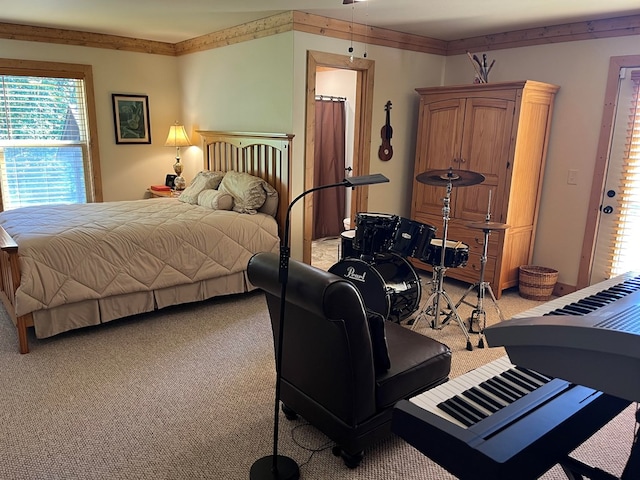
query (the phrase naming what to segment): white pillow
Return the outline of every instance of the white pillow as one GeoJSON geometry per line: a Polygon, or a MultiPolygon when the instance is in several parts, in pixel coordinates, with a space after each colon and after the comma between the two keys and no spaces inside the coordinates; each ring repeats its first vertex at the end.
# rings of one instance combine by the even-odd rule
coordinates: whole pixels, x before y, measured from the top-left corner
{"type": "Polygon", "coordinates": [[[198,195],[204,190],[217,188],[225,175],[224,172],[200,171],[195,177],[191,184],[183,190],[180,196],[178,197],[180,201],[187,203],[194,204],[198,204],[198,195]]]}
{"type": "Polygon", "coordinates": [[[242,172],[229,171],[225,175],[217,190],[233,195],[234,201],[233,211],[244,213],[255,214],[260,207],[262,207],[266,200],[267,194],[264,180],[258,177],[242,172]]]}
{"type": "Polygon", "coordinates": [[[234,202],[233,197],[229,194],[218,190],[209,189],[201,191],[196,202],[201,206],[216,210],[231,210],[234,202]]]}

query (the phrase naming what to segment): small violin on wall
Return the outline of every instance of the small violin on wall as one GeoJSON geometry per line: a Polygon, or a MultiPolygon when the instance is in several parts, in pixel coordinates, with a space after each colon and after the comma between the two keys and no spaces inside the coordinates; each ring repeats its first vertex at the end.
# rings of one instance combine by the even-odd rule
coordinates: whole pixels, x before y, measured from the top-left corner
{"type": "Polygon", "coordinates": [[[393,155],[393,149],[391,145],[391,141],[393,130],[390,124],[390,111],[392,106],[391,101],[387,101],[385,106],[386,116],[386,121],[385,126],[382,127],[381,132],[382,143],[379,149],[378,153],[379,159],[383,161],[387,161],[391,159],[393,155]]]}

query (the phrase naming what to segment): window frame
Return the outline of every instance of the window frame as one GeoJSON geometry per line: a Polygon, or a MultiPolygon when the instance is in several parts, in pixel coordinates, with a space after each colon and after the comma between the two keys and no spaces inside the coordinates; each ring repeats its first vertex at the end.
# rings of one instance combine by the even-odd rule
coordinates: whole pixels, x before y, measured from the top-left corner
{"type": "MultiPolygon", "coordinates": [[[[100,161],[98,145],[97,120],[94,93],[92,65],[23,60],[0,58],[0,75],[31,76],[80,79],[84,81],[86,99],[87,119],[88,126],[87,131],[87,157],[85,167],[85,179],[86,197],[88,203],[103,201],[100,161]]],[[[0,208],[2,201],[0,196],[0,208]]]]}

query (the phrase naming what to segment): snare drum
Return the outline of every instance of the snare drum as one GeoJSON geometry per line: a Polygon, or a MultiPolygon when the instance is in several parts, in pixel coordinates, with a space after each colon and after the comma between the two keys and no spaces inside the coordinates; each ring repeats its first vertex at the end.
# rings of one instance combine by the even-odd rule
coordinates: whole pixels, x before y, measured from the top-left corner
{"type": "MultiPolygon", "coordinates": [[[[449,268],[464,267],[467,263],[469,255],[469,246],[461,242],[447,240],[445,246],[445,261],[444,266],[449,268]]],[[[429,246],[420,259],[420,260],[433,266],[439,266],[441,262],[442,246],[442,239],[432,239],[429,246]]]]}
{"type": "Polygon", "coordinates": [[[401,217],[400,217],[389,246],[389,251],[404,256],[415,257],[419,257],[435,235],[436,228],[427,224],[401,217]]]}
{"type": "Polygon", "coordinates": [[[421,282],[416,272],[408,261],[397,254],[389,253],[376,256],[371,263],[356,258],[342,260],[330,268],[329,272],[347,279],[351,281],[361,294],[366,308],[381,315],[386,319],[398,322],[406,318],[417,310],[421,295],[421,282]]]}
{"type": "Polygon", "coordinates": [[[356,216],[356,226],[353,247],[363,255],[373,256],[377,254],[387,253],[389,244],[399,218],[395,215],[376,213],[358,213],[356,216]]]}

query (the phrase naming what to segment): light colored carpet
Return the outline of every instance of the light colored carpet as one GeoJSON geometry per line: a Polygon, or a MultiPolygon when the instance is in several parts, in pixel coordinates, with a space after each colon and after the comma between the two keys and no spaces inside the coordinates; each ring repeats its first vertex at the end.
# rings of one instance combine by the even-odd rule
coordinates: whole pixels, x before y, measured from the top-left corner
{"type": "MultiPolygon", "coordinates": [[[[16,333],[5,312],[0,309],[0,420],[0,479],[150,479],[246,479],[253,461],[271,453],[273,404],[275,373],[271,330],[263,294],[256,292],[170,309],[62,335],[44,341],[30,338],[31,354],[18,355],[16,333]]],[[[303,480],[448,479],[452,476],[397,437],[392,437],[368,451],[360,467],[350,471],[327,448],[314,454],[312,450],[328,445],[327,438],[301,420],[291,422],[281,417],[280,453],[293,457],[300,465],[303,480]]],[[[584,445],[576,455],[619,476],[629,450],[635,424],[631,407],[584,445]]],[[[503,354],[500,349],[465,350],[463,334],[452,324],[438,331],[425,327],[422,332],[446,342],[454,352],[454,376],[503,354]]],[[[506,316],[524,305],[507,294],[499,302],[506,316]]],[[[545,480],[565,478],[557,467],[544,476],[545,480]]],[[[452,297],[457,298],[460,286],[450,286],[452,297]]]]}

